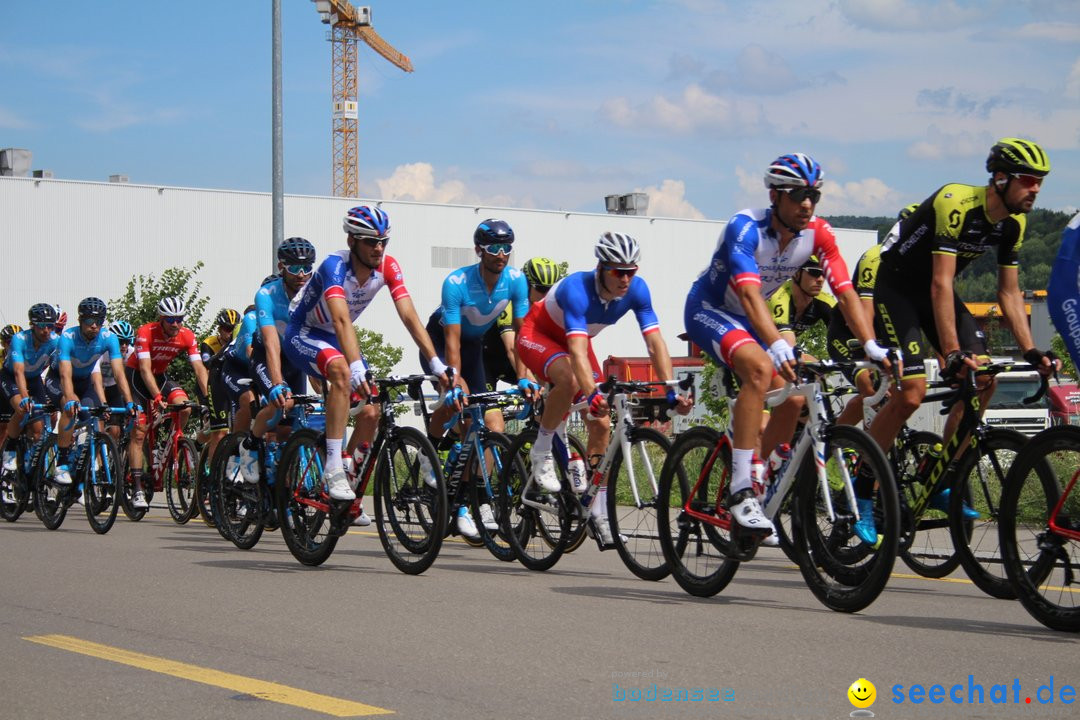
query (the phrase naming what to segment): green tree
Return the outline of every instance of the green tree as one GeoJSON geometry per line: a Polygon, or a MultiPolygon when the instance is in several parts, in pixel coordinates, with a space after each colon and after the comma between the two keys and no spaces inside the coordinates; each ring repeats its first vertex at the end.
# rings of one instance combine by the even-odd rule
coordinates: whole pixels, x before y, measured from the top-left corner
{"type": "Polygon", "coordinates": [[[1052,339],[1051,344],[1051,348],[1057,355],[1061,362],[1062,366],[1060,373],[1063,376],[1069,376],[1075,378],[1080,377],[1077,373],[1077,369],[1060,334],[1055,334],[1052,339]]]}
{"type": "MultiPolygon", "coordinates": [[[[190,268],[175,267],[165,270],[159,278],[151,274],[134,276],[128,283],[121,297],[108,301],[110,321],[127,320],[137,330],[141,325],[158,320],[157,305],[161,298],[171,296],[181,297],[187,308],[185,325],[193,330],[199,339],[209,331],[204,325],[203,316],[210,299],[202,294],[203,282],[195,278],[205,264],[200,261],[190,268]]],[[[165,371],[171,379],[183,386],[190,397],[194,398],[195,376],[186,355],[182,354],[165,371]]],[[[212,322],[212,317],[207,320],[206,326],[212,322]]]]}
{"type": "Polygon", "coordinates": [[[356,328],[356,334],[361,352],[371,371],[375,377],[384,377],[390,374],[397,363],[401,361],[404,353],[403,348],[386,343],[381,333],[365,328],[356,328]]]}

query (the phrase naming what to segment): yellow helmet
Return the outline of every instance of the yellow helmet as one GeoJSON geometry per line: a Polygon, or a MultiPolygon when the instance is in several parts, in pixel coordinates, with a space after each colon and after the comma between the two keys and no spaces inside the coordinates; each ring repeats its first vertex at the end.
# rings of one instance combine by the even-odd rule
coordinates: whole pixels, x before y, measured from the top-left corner
{"type": "Polygon", "coordinates": [[[225,326],[234,327],[240,320],[240,314],[235,309],[225,308],[220,311],[216,319],[216,324],[219,326],[225,326]]]}
{"type": "Polygon", "coordinates": [[[525,263],[523,270],[530,286],[540,290],[545,290],[549,288],[562,278],[564,274],[560,265],[547,257],[535,257],[525,263]]]}
{"type": "Polygon", "coordinates": [[[986,162],[986,170],[991,173],[999,171],[1009,173],[1026,174],[1042,177],[1050,173],[1050,162],[1047,154],[1042,147],[1033,141],[1017,138],[1002,138],[996,142],[991,149],[986,162]]]}

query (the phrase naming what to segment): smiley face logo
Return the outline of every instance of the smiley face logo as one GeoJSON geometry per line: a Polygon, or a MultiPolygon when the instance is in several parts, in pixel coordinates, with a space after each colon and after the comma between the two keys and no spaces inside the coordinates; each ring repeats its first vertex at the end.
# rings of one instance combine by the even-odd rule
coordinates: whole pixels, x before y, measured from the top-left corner
{"type": "Polygon", "coordinates": [[[852,684],[848,689],[848,696],[849,700],[854,707],[862,709],[870,707],[874,702],[876,698],[876,688],[870,681],[864,678],[860,678],[852,684]]]}

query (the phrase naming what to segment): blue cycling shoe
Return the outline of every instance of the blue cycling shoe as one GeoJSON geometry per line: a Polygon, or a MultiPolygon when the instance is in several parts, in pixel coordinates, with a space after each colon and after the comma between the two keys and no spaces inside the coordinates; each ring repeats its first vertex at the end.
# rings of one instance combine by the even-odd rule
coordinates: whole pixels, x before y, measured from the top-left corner
{"type": "Polygon", "coordinates": [[[860,518],[854,525],[854,532],[862,542],[873,547],[877,546],[881,539],[877,532],[873,512],[873,501],[869,499],[856,498],[856,502],[858,511],[860,518]]]}
{"type": "MultiPolygon", "coordinates": [[[[947,514],[949,511],[950,488],[946,488],[933,496],[930,500],[929,507],[947,514]]],[[[981,517],[980,513],[972,508],[966,503],[962,503],[962,514],[965,519],[977,519],[981,517]]]]}

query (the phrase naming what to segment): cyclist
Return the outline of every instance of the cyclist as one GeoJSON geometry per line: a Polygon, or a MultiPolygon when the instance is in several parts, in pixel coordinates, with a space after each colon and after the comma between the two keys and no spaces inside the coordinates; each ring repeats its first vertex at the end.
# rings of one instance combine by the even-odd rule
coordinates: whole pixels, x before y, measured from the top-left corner
{"type": "MultiPolygon", "coordinates": [[[[304,372],[328,380],[326,407],[326,457],[325,476],[331,500],[352,501],[356,496],[346,477],[342,461],[342,445],[350,404],[350,391],[354,391],[364,400],[372,394],[366,378],[367,368],[360,351],[353,322],[364,311],[381,288],[387,286],[399,317],[427,359],[434,373],[445,377],[445,366],[437,356],[422,322],[417,315],[397,261],[385,253],[389,240],[390,220],[382,209],[358,206],[347,211],[342,226],[347,235],[348,249],[334,253],[324,259],[315,273],[293,300],[283,348],[290,364],[304,372]]],[[[376,416],[366,415],[364,424],[356,430],[365,433],[367,442],[374,437],[376,416]]]]}
{"type": "MultiPolygon", "coordinates": [[[[28,314],[30,328],[13,335],[0,374],[0,400],[13,411],[7,426],[8,447],[12,447],[22,431],[22,419],[30,411],[32,403],[45,404],[47,400],[42,376],[48,366],[59,339],[54,330],[57,319],[56,307],[45,303],[38,303],[30,307],[28,314]]],[[[8,472],[16,471],[16,453],[10,449],[3,455],[3,469],[8,472]]],[[[36,437],[41,431],[41,422],[33,424],[31,431],[36,437]]]]}
{"type": "Polygon", "coordinates": [[[1080,218],[1080,212],[1069,222],[1063,233],[1061,245],[1053,266],[1047,290],[1047,300],[1051,318],[1056,328],[1061,335],[1075,367],[1080,368],[1080,279],[1080,218]]]}
{"type": "Polygon", "coordinates": [[[730,512],[742,528],[762,537],[766,545],[779,542],[771,522],[762,511],[752,487],[751,464],[759,439],[763,457],[793,436],[800,406],[792,400],[774,408],[763,433],[761,429],[765,392],[786,380],[795,382],[795,359],[791,345],[781,336],[765,301],[812,255],[816,255],[838,301],[839,309],[862,342],[869,358],[882,362],[887,352],[873,340],[870,323],[864,316],[829,223],[814,215],[824,175],[820,165],[805,153],[791,153],[779,157],[767,167],[763,178],[772,205],[768,208],[742,210],[729,221],[714,250],[711,262],[694,283],[686,301],[684,318],[689,337],[717,362],[733,371],[740,381],[739,400],[734,408],[732,466],[728,503],[730,512]]]}
{"type": "MultiPolygon", "coordinates": [[[[889,449],[901,427],[920,404],[926,392],[923,334],[945,359],[941,377],[954,380],[988,359],[986,342],[973,317],[954,291],[954,279],[965,267],[989,249],[996,248],[998,265],[998,304],[1025,358],[1045,376],[1054,370],[1050,359],[1034,346],[1018,281],[1018,257],[1026,225],[1026,214],[1030,212],[1051,165],[1046,152],[1035,142],[1018,138],[1002,138],[991,147],[985,166],[990,177],[986,185],[947,184],[934,193],[900,224],[899,233],[883,246],[874,292],[877,329],[903,352],[904,369],[901,390],[892,394],[868,430],[883,449],[889,449]]],[[[959,405],[949,416],[943,435],[948,442],[960,419],[959,405]]],[[[980,382],[980,406],[984,408],[994,388],[994,382],[980,382]]]]}
{"type": "MultiPolygon", "coordinates": [[[[113,363],[102,363],[99,357],[92,374],[95,384],[101,382],[101,390],[109,407],[121,407],[125,401],[116,379],[124,374],[124,367],[127,361],[134,352],[134,330],[129,322],[121,320],[111,323],[108,329],[117,338],[122,358],[122,362],[119,373],[114,373],[113,363]]],[[[111,415],[106,430],[116,440],[120,439],[121,426],[125,419],[122,415],[111,415]]]]}
{"type": "Polygon", "coordinates": [[[307,384],[306,375],[293,365],[281,349],[285,331],[289,321],[289,307],[292,300],[312,275],[317,254],[314,245],[304,237],[291,237],[282,242],[277,251],[277,267],[280,274],[268,283],[264,283],[255,294],[254,301],[256,308],[258,329],[252,341],[252,378],[257,393],[268,401],[257,415],[249,436],[244,442],[246,453],[241,465],[245,479],[254,483],[258,478],[258,448],[271,421],[276,417],[286,417],[278,426],[282,438],[289,427],[288,413],[293,409],[291,395],[305,393],[307,384]]]}
{"type": "MultiPolygon", "coordinates": [[[[5,362],[11,340],[14,335],[23,331],[21,326],[14,324],[9,324],[0,329],[0,368],[5,362]]],[[[0,404],[0,437],[6,436],[6,430],[7,422],[11,419],[12,409],[5,403],[0,404]]]]}
{"type": "Polygon", "coordinates": [[[780,335],[792,346],[808,330],[818,324],[829,325],[837,300],[831,294],[823,290],[824,280],[824,272],[817,257],[812,255],[795,272],[791,278],[783,283],[768,300],[769,309],[780,335]]]}
{"type": "Polygon", "coordinates": [[[223,351],[231,343],[241,319],[240,313],[233,308],[223,308],[215,318],[216,332],[204,338],[199,347],[201,359],[207,369],[208,379],[208,395],[199,398],[209,409],[209,436],[207,440],[209,457],[212,458],[218,444],[227,433],[229,428],[230,412],[228,392],[222,381],[221,372],[224,361],[223,351]]]}
{"type": "MultiPolygon", "coordinates": [[[[600,421],[588,423],[587,449],[590,455],[602,454],[609,439],[609,410],[605,396],[598,388],[601,371],[590,339],[630,311],[634,313],[658,378],[665,381],[673,378],[671,359],[644,279],[637,275],[641,247],[633,237],[622,233],[604,232],[593,247],[597,262],[595,269],[571,274],[559,281],[546,297],[532,307],[518,335],[517,351],[527,367],[538,378],[551,384],[540,423],[537,439],[530,453],[534,480],[543,492],[557,492],[560,488],[551,449],[554,434],[566,416],[574,399],[579,393],[589,400],[591,415],[600,421]]],[[[594,521],[604,546],[613,545],[613,539],[606,511],[606,498],[602,492],[593,502],[594,521]]],[[[693,401],[668,389],[667,399],[682,415],[689,412],[693,401]]]]}
{"type": "Polygon", "coordinates": [[[55,304],[54,306],[57,316],[57,320],[54,327],[54,331],[59,335],[66,327],[68,321],[68,317],[66,313],[59,304],[55,304]]]}
{"type": "Polygon", "coordinates": [[[129,415],[134,415],[136,410],[123,368],[123,358],[117,337],[110,330],[101,328],[107,315],[107,305],[98,297],[86,297],[78,305],[78,326],[67,329],[61,334],[50,372],[45,381],[45,388],[51,403],[62,406],[62,416],[58,430],[58,459],[52,475],[55,482],[66,485],[71,483],[69,458],[73,437],[73,428],[80,405],[95,407],[107,400],[103,389],[96,389],[91,380],[94,369],[106,357],[129,415]]]}
{"type": "MultiPolygon", "coordinates": [[[[483,338],[483,360],[488,389],[493,391],[500,380],[509,385],[517,385],[518,373],[515,366],[517,355],[515,350],[516,334],[513,322],[513,305],[507,305],[494,325],[488,329],[483,338]]],[[[536,257],[527,261],[521,268],[526,278],[529,289],[528,298],[530,306],[543,298],[554,284],[564,276],[563,268],[547,257],[536,257]]]]}
{"type": "MultiPolygon", "coordinates": [[[[528,310],[528,285],[523,273],[508,265],[515,237],[509,224],[502,220],[488,219],[479,224],[474,233],[474,250],[479,262],[451,272],[442,283],[442,303],[431,316],[426,327],[437,352],[455,372],[454,400],[471,390],[481,392],[486,389],[489,377],[484,362],[483,338],[506,308],[511,308],[511,328],[517,330],[528,310]]],[[[440,447],[444,424],[453,413],[451,401],[435,411],[430,419],[428,432],[436,448],[440,447]]],[[[478,532],[467,505],[457,508],[458,531],[469,537],[478,537],[478,532]]],[[[515,358],[514,380],[528,395],[538,388],[527,376],[523,365],[515,358]]],[[[505,428],[501,410],[494,409],[485,416],[485,422],[490,429],[501,433],[505,428]]],[[[498,530],[492,507],[485,504],[480,507],[482,521],[488,530],[498,530]]],[[[422,355],[421,363],[426,373],[432,371],[422,355]]]]}
{"type": "Polygon", "coordinates": [[[223,359],[220,375],[222,384],[226,391],[226,400],[233,417],[232,427],[240,432],[250,430],[252,415],[252,403],[256,397],[250,387],[250,352],[252,339],[257,329],[257,319],[253,303],[245,309],[232,341],[222,351],[223,359]]]}
{"type": "MultiPolygon", "coordinates": [[[[187,395],[183,388],[166,376],[166,369],[177,356],[185,351],[195,373],[198,389],[207,395],[207,372],[198,349],[193,331],[182,324],[188,311],[182,297],[168,296],[161,299],[157,305],[158,320],[141,326],[136,333],[135,351],[126,362],[126,376],[136,403],[145,408],[150,415],[161,410],[168,405],[187,401],[187,395]]],[[[128,466],[131,470],[131,480],[135,490],[132,503],[135,508],[148,508],[142,487],[143,445],[147,428],[147,415],[140,413],[129,444],[128,466]]],[[[181,422],[185,425],[191,411],[186,409],[181,414],[181,422]]]]}

